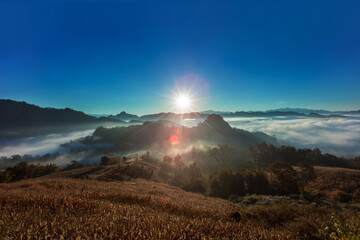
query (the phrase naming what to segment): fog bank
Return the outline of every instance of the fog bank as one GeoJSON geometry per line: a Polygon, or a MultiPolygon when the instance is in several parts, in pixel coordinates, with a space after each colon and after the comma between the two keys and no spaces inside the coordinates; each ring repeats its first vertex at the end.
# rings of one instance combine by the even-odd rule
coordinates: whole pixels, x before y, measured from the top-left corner
{"type": "Polygon", "coordinates": [[[94,131],[94,129],[89,130],[76,131],[65,133],[59,133],[51,134],[43,136],[39,136],[21,139],[16,139],[8,141],[0,141],[0,156],[4,156],[8,157],[14,155],[25,155],[23,154],[39,155],[56,152],[62,152],[63,148],[60,145],[67,142],[91,135],[94,131]]]}
{"type": "Polygon", "coordinates": [[[360,117],[353,116],[349,116],[345,118],[288,118],[286,117],[282,118],[278,117],[274,118],[227,118],[224,120],[228,121],[231,126],[244,129],[250,131],[260,131],[271,135],[275,135],[280,144],[292,145],[299,148],[318,148],[324,153],[330,153],[338,156],[351,157],[360,156],[360,117]]]}

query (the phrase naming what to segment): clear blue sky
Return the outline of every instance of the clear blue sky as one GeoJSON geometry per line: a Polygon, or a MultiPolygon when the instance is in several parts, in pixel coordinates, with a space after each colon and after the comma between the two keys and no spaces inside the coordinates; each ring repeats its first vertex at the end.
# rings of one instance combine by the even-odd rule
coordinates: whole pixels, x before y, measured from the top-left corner
{"type": "Polygon", "coordinates": [[[202,102],[194,106],[194,110],[262,110],[285,107],[301,107],[331,109],[360,109],[360,1],[313,1],[171,1],[128,0],[124,1],[44,1],[0,1],[0,97],[25,101],[42,106],[59,107],[69,107],[89,113],[117,113],[123,110],[133,113],[141,114],[171,110],[168,97],[172,93],[176,80],[186,75],[199,76],[208,87],[193,86],[196,98],[204,98],[202,102]]]}

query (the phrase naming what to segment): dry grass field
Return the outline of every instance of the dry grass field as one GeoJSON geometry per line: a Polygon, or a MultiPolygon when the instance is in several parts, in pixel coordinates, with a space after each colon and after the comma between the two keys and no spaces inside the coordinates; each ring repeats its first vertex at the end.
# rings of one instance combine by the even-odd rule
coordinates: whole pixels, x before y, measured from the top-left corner
{"type": "Polygon", "coordinates": [[[344,168],[326,167],[314,167],[316,178],[305,186],[305,191],[314,196],[322,197],[342,203],[360,203],[360,170],[348,169],[344,168]]]}
{"type": "Polygon", "coordinates": [[[0,184],[0,207],[1,211],[0,226],[0,238],[5,239],[67,239],[71,238],[78,239],[213,239],[292,239],[293,235],[291,232],[274,230],[249,224],[243,224],[228,216],[236,210],[236,205],[226,200],[211,198],[198,194],[185,192],[178,188],[143,180],[119,182],[103,182],[88,180],[52,179],[22,181],[9,184],[0,184]]]}
{"type": "MultiPolygon", "coordinates": [[[[328,236],[344,236],[332,229],[335,225],[346,234],[350,231],[353,237],[347,239],[356,239],[360,227],[358,214],[349,210],[337,211],[328,206],[322,206],[318,204],[299,204],[286,200],[281,200],[269,205],[255,204],[246,206],[222,199],[189,192],[166,184],[142,179],[134,179],[130,181],[115,181],[111,179],[104,181],[81,179],[88,175],[98,179],[103,179],[113,171],[110,167],[100,168],[90,167],[52,174],[40,178],[24,180],[13,183],[0,184],[0,239],[299,239],[341,239],[328,236]]],[[[315,194],[327,194],[338,190],[335,185],[330,185],[329,175],[336,177],[344,170],[315,167],[318,177],[305,188],[315,194]]],[[[357,178],[359,171],[345,170],[346,181],[351,182],[357,178]]],[[[261,199],[272,198],[271,196],[257,196],[261,199]]]]}

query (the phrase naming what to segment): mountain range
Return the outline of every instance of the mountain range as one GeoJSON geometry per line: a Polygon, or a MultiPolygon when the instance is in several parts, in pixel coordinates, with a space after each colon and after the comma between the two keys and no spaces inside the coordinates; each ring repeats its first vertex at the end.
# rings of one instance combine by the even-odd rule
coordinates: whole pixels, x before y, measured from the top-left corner
{"type": "Polygon", "coordinates": [[[264,111],[238,111],[234,112],[226,111],[218,111],[210,110],[198,112],[194,112],[179,114],[174,113],[170,112],[166,112],[151,114],[140,116],[135,115],[124,112],[116,115],[110,115],[107,117],[125,121],[138,122],[148,121],[169,120],[178,121],[182,119],[202,119],[206,118],[209,114],[215,114],[219,115],[223,117],[276,117],[283,116],[294,117],[317,118],[345,117],[343,115],[360,115],[360,110],[354,111],[338,111],[316,110],[300,108],[283,108],[279,109],[276,109],[264,111]]]}
{"type": "Polygon", "coordinates": [[[360,114],[360,110],[354,111],[334,111],[322,110],[318,110],[302,108],[280,108],[278,109],[268,110],[264,112],[294,112],[306,114],[317,113],[315,114],[330,115],[337,115],[360,114]]]}
{"type": "MultiPolygon", "coordinates": [[[[198,112],[194,112],[179,114],[170,112],[166,112],[151,114],[140,116],[130,114],[123,112],[117,115],[109,115],[108,117],[120,120],[127,121],[136,122],[153,121],[166,120],[179,121],[182,119],[205,119],[208,115],[213,114],[219,115],[223,117],[277,117],[281,116],[313,118],[345,117],[330,111],[321,110],[313,112],[310,110],[301,112],[291,111],[277,110],[263,111],[251,111],[247,112],[243,111],[230,112],[209,110],[209,111],[198,112]],[[319,112],[323,112],[323,114],[317,113],[319,112]]],[[[354,111],[342,112],[345,114],[360,114],[360,110],[358,111],[354,111]]]]}
{"type": "Polygon", "coordinates": [[[307,114],[293,111],[279,111],[259,112],[246,112],[242,111],[240,112],[236,112],[228,114],[223,114],[220,116],[227,117],[280,117],[278,116],[284,117],[288,116],[289,117],[299,117],[316,118],[320,118],[339,117],[344,117],[341,115],[337,115],[333,114],[329,115],[324,115],[312,112],[307,114]]]}
{"type": "MultiPolygon", "coordinates": [[[[286,116],[291,117],[319,118],[344,117],[344,116],[336,114],[322,114],[311,112],[306,114],[304,113],[292,111],[267,111],[247,112],[241,111],[231,112],[227,112],[215,111],[209,110],[211,111],[197,112],[193,112],[180,114],[169,112],[165,113],[165,112],[140,116],[133,115],[123,112],[122,116],[118,117],[114,117],[113,114],[107,117],[123,120],[130,120],[130,118],[132,122],[157,121],[162,120],[181,121],[183,119],[204,119],[208,116],[212,114],[220,115],[225,118],[234,117],[277,117],[281,116],[286,117],[286,116]]],[[[352,112],[348,112],[348,114],[356,114],[356,110],[352,112]]]]}
{"type": "MultiPolygon", "coordinates": [[[[345,115],[360,114],[360,110],[350,111],[337,111],[321,110],[302,108],[290,108],[286,107],[288,108],[270,109],[272,110],[260,111],[240,111],[238,112],[244,113],[255,114],[253,113],[261,114],[266,113],[277,114],[281,113],[294,114],[303,114],[307,115],[312,114],[316,114],[328,116],[330,115],[334,116],[335,115],[345,115]]],[[[229,114],[233,114],[237,112],[224,111],[220,111],[208,110],[207,111],[203,111],[199,113],[206,114],[206,113],[213,114],[224,115],[229,114]]]]}
{"type": "Polygon", "coordinates": [[[171,113],[173,112],[151,114],[139,116],[123,111],[116,115],[110,115],[106,117],[97,117],[88,115],[83,112],[74,110],[69,108],[62,109],[50,108],[45,108],[23,102],[3,99],[0,102],[0,129],[6,129],[38,127],[50,127],[66,125],[86,124],[119,123],[126,121],[132,123],[139,123],[147,121],[151,121],[168,120],[178,122],[182,119],[203,119],[212,114],[216,114],[225,118],[228,117],[269,117],[284,116],[318,118],[341,117],[348,115],[360,114],[360,110],[356,111],[337,111],[315,110],[299,108],[285,108],[266,111],[249,112],[241,111],[232,112],[224,111],[215,111],[211,110],[200,112],[193,112],[181,114],[171,113]]]}
{"type": "Polygon", "coordinates": [[[35,127],[54,127],[62,125],[88,124],[109,122],[116,123],[121,123],[122,121],[106,117],[98,117],[90,116],[80,111],[78,111],[68,108],[63,109],[49,108],[44,108],[24,102],[20,102],[11,100],[4,100],[0,100],[0,129],[7,129],[35,127]]]}
{"type": "Polygon", "coordinates": [[[96,129],[92,136],[82,139],[81,142],[85,144],[114,144],[114,148],[118,150],[122,150],[137,149],[143,147],[148,147],[154,144],[158,147],[167,147],[174,143],[168,140],[174,137],[179,140],[182,144],[188,144],[200,142],[204,142],[210,144],[225,144],[237,146],[242,146],[246,147],[250,145],[255,145],[264,142],[271,144],[276,144],[276,138],[260,132],[256,132],[254,133],[231,127],[220,115],[210,114],[205,120],[194,127],[189,128],[180,125],[176,126],[171,126],[161,121],[149,122],[145,122],[141,125],[136,125],[124,127],[120,127],[108,128],[100,127],[96,129]]]}

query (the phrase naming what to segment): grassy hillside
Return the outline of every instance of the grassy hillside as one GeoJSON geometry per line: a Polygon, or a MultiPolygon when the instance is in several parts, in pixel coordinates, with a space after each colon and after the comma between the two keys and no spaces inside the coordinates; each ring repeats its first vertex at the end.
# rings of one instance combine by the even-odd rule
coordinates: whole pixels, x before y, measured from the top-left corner
{"type": "MultiPolygon", "coordinates": [[[[305,239],[314,239],[321,237],[320,230],[326,227],[333,211],[330,207],[322,207],[315,204],[299,205],[284,201],[268,206],[255,205],[247,207],[222,199],[210,197],[201,194],[186,192],[178,188],[161,183],[142,179],[108,182],[91,180],[58,178],[54,175],[49,175],[47,179],[41,178],[0,185],[0,239],[34,239],[38,238],[77,239],[179,239],[294,239],[301,236],[305,239]]],[[[75,176],[77,170],[63,172],[64,176],[75,176]]],[[[349,216],[350,212],[344,211],[336,215],[349,216]]]]}
{"type": "Polygon", "coordinates": [[[84,167],[67,171],[62,171],[53,173],[42,177],[47,179],[51,178],[67,178],[84,179],[93,180],[108,181],[112,181],[119,180],[117,181],[129,180],[141,177],[141,178],[145,178],[144,175],[148,178],[146,179],[159,180],[158,174],[159,170],[158,166],[142,160],[134,161],[136,159],[129,159],[126,163],[122,163],[113,165],[103,166],[92,166],[84,167]]]}
{"type": "MultiPolygon", "coordinates": [[[[161,175],[161,166],[151,162],[149,161],[129,159],[117,164],[83,167],[76,169],[59,171],[38,178],[21,180],[16,182],[0,184],[0,239],[145,239],[304,239],[359,239],[360,233],[359,189],[360,171],[340,168],[314,167],[316,177],[305,184],[303,194],[292,194],[279,196],[267,195],[233,195],[229,197],[231,201],[210,196],[211,191],[204,194],[189,192],[174,186],[167,185],[161,175]]],[[[102,157],[102,163],[118,159],[102,157]]]]}
{"type": "Polygon", "coordinates": [[[132,239],[205,239],[221,237],[225,239],[282,239],[292,236],[290,232],[271,229],[240,223],[230,218],[229,214],[236,210],[236,206],[229,201],[186,192],[177,188],[158,183],[143,180],[119,182],[101,182],[89,180],[52,179],[40,180],[25,181],[9,184],[2,184],[0,188],[0,206],[2,212],[0,222],[0,237],[14,239],[38,238],[53,237],[60,239],[64,238],[95,239],[109,238],[132,239]]]}
{"type": "Polygon", "coordinates": [[[351,201],[356,203],[360,203],[360,170],[349,169],[345,168],[325,167],[314,167],[316,176],[314,180],[309,182],[305,187],[305,191],[314,196],[323,197],[340,202],[346,203],[351,201]]]}

